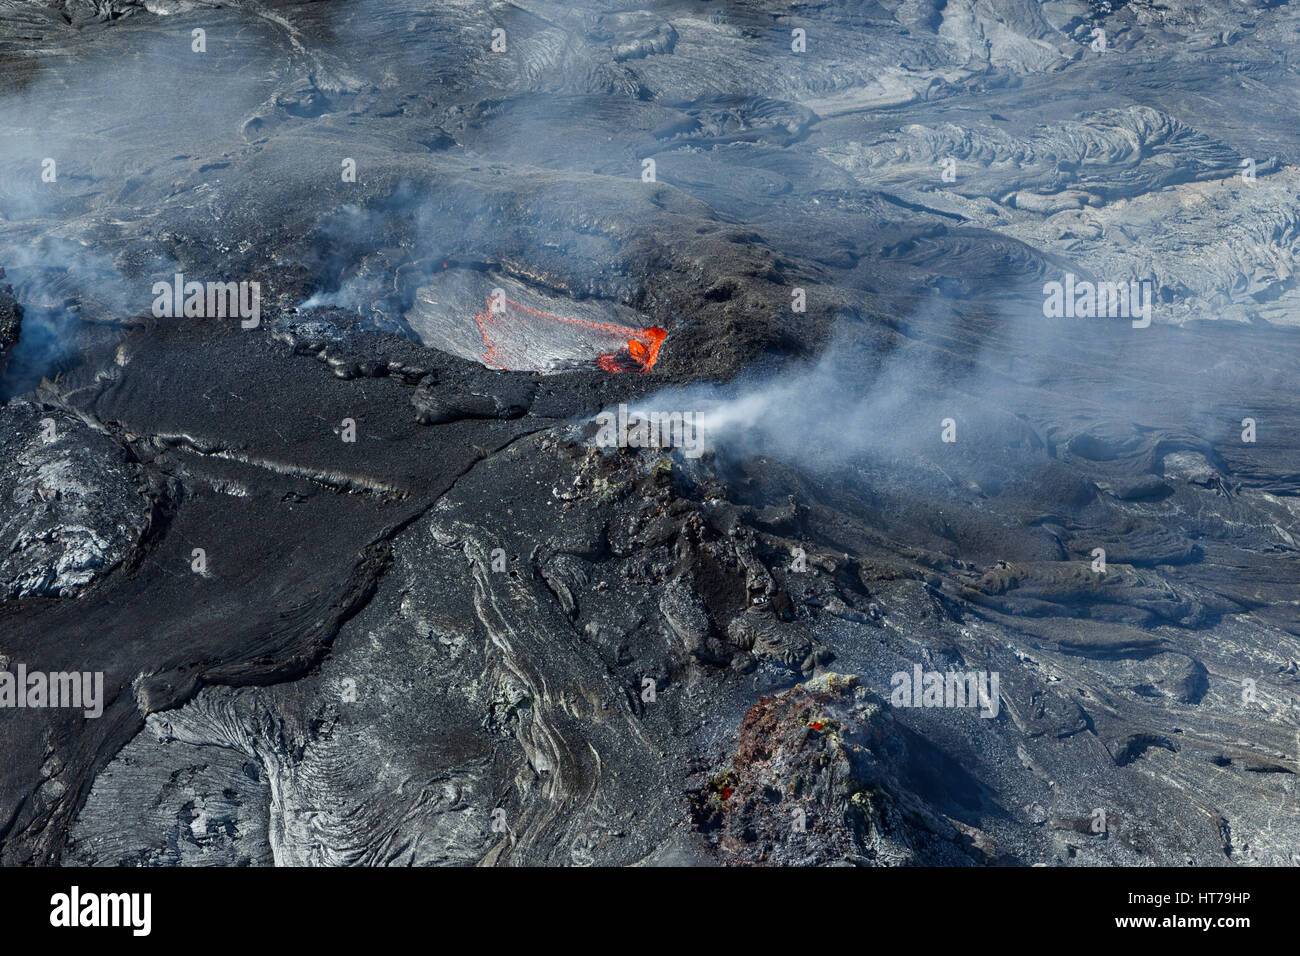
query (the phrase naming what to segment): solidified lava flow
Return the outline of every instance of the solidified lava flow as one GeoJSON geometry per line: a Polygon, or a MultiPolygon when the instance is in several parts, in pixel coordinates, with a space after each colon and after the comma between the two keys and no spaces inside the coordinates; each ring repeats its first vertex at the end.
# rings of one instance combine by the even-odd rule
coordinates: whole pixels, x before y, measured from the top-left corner
{"type": "Polygon", "coordinates": [[[1300,129],[1294,121],[1300,1],[881,0],[618,3],[595,0],[0,0],[0,864],[172,866],[642,865],[1261,866],[1300,863],[1300,615],[1300,362],[1300,129]],[[153,288],[174,289],[184,276],[185,315],[160,315],[153,288]],[[95,695],[50,705],[49,686],[95,695]],[[19,674],[46,681],[30,701],[19,674]]]}

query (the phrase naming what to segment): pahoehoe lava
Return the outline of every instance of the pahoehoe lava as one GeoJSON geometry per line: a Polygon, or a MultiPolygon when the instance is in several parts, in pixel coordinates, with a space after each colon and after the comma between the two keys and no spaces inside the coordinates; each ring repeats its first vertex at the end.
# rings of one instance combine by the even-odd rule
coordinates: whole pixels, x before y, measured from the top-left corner
{"type": "Polygon", "coordinates": [[[1300,734],[1300,405],[1294,396],[1300,328],[1300,143],[1292,100],[1300,5],[1284,1],[915,0],[822,3],[551,0],[0,0],[0,664],[4,672],[103,673],[103,712],[8,702],[0,682],[0,863],[116,865],[1254,865],[1298,862],[1300,734]],[[625,406],[714,422],[705,452],[600,438],[599,414],[625,406]],[[1068,281],[1152,289],[1152,317],[1044,314],[1046,285],[1068,281]],[[155,283],[256,284],[259,314],[159,313],[155,283]],[[997,675],[983,707],[899,697],[913,674],[997,675]]]}

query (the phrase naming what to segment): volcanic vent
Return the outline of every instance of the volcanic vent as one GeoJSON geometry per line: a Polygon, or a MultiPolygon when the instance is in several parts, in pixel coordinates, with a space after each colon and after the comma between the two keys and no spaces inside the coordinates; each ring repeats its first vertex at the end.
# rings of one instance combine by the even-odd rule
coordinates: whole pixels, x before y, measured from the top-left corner
{"type": "Polygon", "coordinates": [[[645,372],[654,366],[667,333],[661,328],[643,325],[634,311],[609,303],[582,302],[545,295],[515,281],[482,273],[450,270],[418,290],[412,307],[405,318],[425,345],[480,362],[488,368],[551,373],[596,367],[607,372],[645,372]]]}

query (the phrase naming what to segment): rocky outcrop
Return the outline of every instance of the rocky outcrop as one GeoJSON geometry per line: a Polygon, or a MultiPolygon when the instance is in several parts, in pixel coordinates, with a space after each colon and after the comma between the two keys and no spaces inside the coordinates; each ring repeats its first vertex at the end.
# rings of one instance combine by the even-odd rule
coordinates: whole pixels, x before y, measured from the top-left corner
{"type": "Polygon", "coordinates": [[[850,676],[827,672],[776,696],[762,698],[743,718],[735,756],[693,795],[693,815],[697,828],[708,836],[726,862],[755,865],[956,865],[995,862],[998,847],[986,834],[955,819],[946,819],[939,808],[979,802],[979,786],[917,739],[909,748],[907,732],[895,723],[887,703],[850,676]],[[943,778],[948,794],[930,793],[924,799],[909,789],[909,781],[943,778]]]}

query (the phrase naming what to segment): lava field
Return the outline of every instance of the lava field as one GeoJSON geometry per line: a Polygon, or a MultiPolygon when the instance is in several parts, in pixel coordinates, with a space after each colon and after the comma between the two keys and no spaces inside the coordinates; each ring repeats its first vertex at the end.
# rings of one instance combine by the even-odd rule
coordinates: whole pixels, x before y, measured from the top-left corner
{"type": "Polygon", "coordinates": [[[0,0],[0,864],[51,866],[1290,866],[1300,863],[1300,125],[1300,5],[1282,0],[831,0],[221,0],[0,0]]]}

